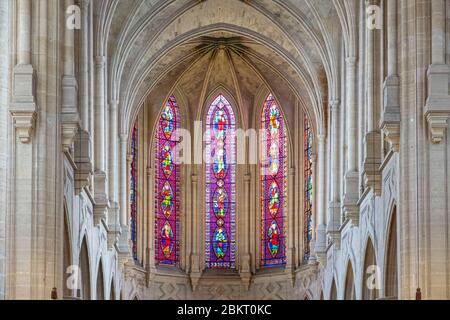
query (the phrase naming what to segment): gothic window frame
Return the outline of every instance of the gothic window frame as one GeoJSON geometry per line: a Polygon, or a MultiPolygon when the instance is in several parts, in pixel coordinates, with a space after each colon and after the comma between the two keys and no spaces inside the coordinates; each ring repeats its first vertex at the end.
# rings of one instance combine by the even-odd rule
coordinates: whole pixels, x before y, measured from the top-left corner
{"type": "Polygon", "coordinates": [[[154,177],[154,226],[153,230],[154,234],[154,257],[156,265],[180,266],[180,240],[181,236],[180,205],[180,165],[176,163],[176,146],[178,142],[178,136],[177,129],[180,129],[181,121],[181,115],[179,106],[177,100],[172,93],[166,100],[163,108],[157,119],[157,126],[153,137],[155,142],[153,151],[155,176],[154,177]]]}
{"type": "Polygon", "coordinates": [[[273,94],[269,93],[264,100],[259,116],[260,130],[260,138],[259,142],[260,154],[259,178],[260,200],[260,264],[262,268],[270,267],[283,266],[287,264],[286,248],[287,232],[286,228],[287,206],[287,161],[288,163],[287,149],[288,145],[286,121],[280,105],[273,94]],[[278,167],[274,176],[275,171],[271,161],[271,149],[267,144],[272,142],[273,137],[279,140],[277,141],[278,151],[278,167]],[[274,107],[277,114],[273,120],[277,121],[281,132],[280,136],[278,130],[270,130],[271,120],[269,112],[274,107]],[[271,240],[276,234],[280,235],[275,240],[281,238],[276,247],[271,240]],[[275,208],[269,206],[275,204],[278,199],[278,206],[275,208]],[[266,197],[268,191],[271,191],[270,197],[266,197]]]}
{"type": "MultiPolygon", "coordinates": [[[[227,180],[221,183],[213,171],[215,163],[214,156],[211,161],[207,161],[203,169],[205,186],[204,187],[204,230],[203,234],[204,256],[204,265],[206,269],[235,269],[237,260],[237,243],[236,239],[237,235],[236,225],[237,221],[236,212],[237,207],[236,198],[237,181],[236,180],[236,133],[238,108],[231,96],[221,90],[212,95],[212,99],[208,99],[205,110],[205,154],[212,154],[212,148],[216,147],[212,138],[216,139],[216,134],[213,127],[214,123],[212,118],[218,111],[218,105],[220,100],[224,101],[225,113],[229,121],[224,145],[227,150],[225,153],[225,167],[227,167],[225,177],[221,180],[227,180]],[[223,217],[223,224],[221,224],[219,216],[215,213],[213,197],[220,188],[227,189],[225,203],[229,204],[225,209],[225,213],[223,217]],[[214,248],[214,236],[219,235],[216,231],[225,226],[226,229],[226,240],[227,248],[223,258],[219,258],[219,256],[214,248]],[[226,144],[227,139],[231,144],[226,144]],[[215,182],[217,187],[212,186],[215,182]]],[[[223,209],[219,203],[217,203],[217,212],[223,209]]]]}

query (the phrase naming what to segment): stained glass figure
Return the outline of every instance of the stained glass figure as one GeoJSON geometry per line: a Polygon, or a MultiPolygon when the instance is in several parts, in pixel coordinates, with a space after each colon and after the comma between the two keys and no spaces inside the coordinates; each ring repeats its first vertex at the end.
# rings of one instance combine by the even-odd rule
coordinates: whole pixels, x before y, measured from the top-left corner
{"type": "Polygon", "coordinates": [[[205,236],[205,264],[207,268],[235,268],[235,256],[236,252],[235,233],[235,127],[235,117],[231,105],[223,95],[219,95],[210,106],[207,114],[206,125],[206,154],[211,156],[212,161],[208,161],[206,168],[206,189],[205,193],[206,197],[205,236]]]}
{"type": "Polygon", "coordinates": [[[179,167],[176,163],[176,158],[175,150],[178,139],[176,131],[179,127],[179,109],[174,96],[170,96],[160,115],[159,124],[156,132],[155,157],[155,236],[155,259],[157,263],[164,265],[177,265],[179,253],[179,167]]]}
{"type": "Polygon", "coordinates": [[[138,127],[136,122],[132,130],[131,139],[131,154],[130,183],[130,235],[132,246],[132,252],[133,258],[136,262],[138,260],[137,249],[137,190],[138,168],[138,127]]]}
{"type": "Polygon", "coordinates": [[[280,110],[275,101],[273,96],[270,94],[265,101],[261,116],[261,128],[263,132],[260,146],[262,158],[260,175],[261,191],[261,266],[269,266],[282,265],[286,263],[285,248],[285,240],[284,217],[286,194],[286,142],[284,121],[280,110]]]}
{"type": "Polygon", "coordinates": [[[313,135],[308,118],[305,113],[304,118],[304,222],[304,244],[305,242],[304,258],[306,261],[309,257],[310,253],[310,243],[312,239],[312,234],[313,230],[312,223],[312,194],[313,190],[312,173],[312,160],[311,156],[313,139],[313,135]]]}

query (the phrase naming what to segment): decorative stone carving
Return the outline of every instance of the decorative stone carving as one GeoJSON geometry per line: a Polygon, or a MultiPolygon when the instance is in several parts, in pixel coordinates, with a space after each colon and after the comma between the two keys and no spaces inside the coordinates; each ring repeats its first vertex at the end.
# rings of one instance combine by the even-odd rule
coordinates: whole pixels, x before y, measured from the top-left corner
{"type": "Polygon", "coordinates": [[[71,147],[76,135],[79,128],[80,122],[77,103],[77,94],[78,86],[75,77],[71,76],[64,76],[62,80],[62,99],[61,120],[61,124],[62,144],[64,152],[68,152],[71,147]]]}
{"type": "Polygon", "coordinates": [[[344,215],[344,219],[351,220],[352,224],[356,226],[359,225],[359,208],[357,204],[359,196],[358,188],[359,178],[357,172],[348,172],[345,176],[345,187],[346,187],[343,204],[344,215]]]}
{"type": "Polygon", "coordinates": [[[448,119],[450,115],[450,96],[448,90],[448,84],[450,72],[450,67],[446,64],[431,64],[427,72],[428,80],[428,96],[424,110],[424,115],[428,123],[429,135],[432,143],[440,143],[445,136],[448,125],[448,119]]]}
{"type": "Polygon", "coordinates": [[[13,91],[12,102],[10,106],[10,112],[13,119],[13,125],[21,142],[26,143],[30,142],[32,133],[34,128],[37,110],[37,106],[35,102],[34,93],[35,86],[34,83],[34,71],[32,65],[18,65],[14,68],[13,91]]]}
{"type": "Polygon", "coordinates": [[[399,151],[400,137],[400,123],[401,119],[400,108],[400,80],[398,76],[391,76],[386,78],[383,89],[383,110],[381,114],[380,128],[383,130],[386,135],[386,138],[391,145],[393,150],[397,153],[399,151]]]}

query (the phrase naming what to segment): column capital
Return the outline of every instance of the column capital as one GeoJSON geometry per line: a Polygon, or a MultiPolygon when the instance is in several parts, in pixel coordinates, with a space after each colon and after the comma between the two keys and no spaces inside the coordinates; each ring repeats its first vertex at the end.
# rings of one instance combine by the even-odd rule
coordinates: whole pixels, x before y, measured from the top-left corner
{"type": "Polygon", "coordinates": [[[432,142],[432,143],[437,144],[441,142],[444,138],[446,134],[446,131],[448,127],[448,121],[450,114],[448,113],[428,113],[426,117],[428,123],[429,129],[430,138],[432,142]]]}

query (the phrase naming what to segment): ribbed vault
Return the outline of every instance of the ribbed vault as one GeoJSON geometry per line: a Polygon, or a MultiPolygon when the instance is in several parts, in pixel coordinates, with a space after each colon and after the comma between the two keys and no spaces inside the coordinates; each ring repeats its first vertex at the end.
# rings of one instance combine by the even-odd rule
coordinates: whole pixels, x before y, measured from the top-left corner
{"type": "MultiPolygon", "coordinates": [[[[318,132],[322,131],[325,122],[324,109],[328,101],[334,99],[338,91],[339,71],[336,67],[340,52],[342,30],[351,30],[342,28],[352,7],[347,1],[309,0],[294,1],[266,0],[259,1],[181,0],[139,0],[130,2],[126,0],[104,0],[95,2],[97,15],[95,28],[97,40],[96,55],[107,56],[109,77],[108,96],[110,100],[119,100],[121,129],[126,134],[144,98],[163,85],[173,87],[186,71],[194,72],[201,59],[208,59],[205,55],[212,54],[208,47],[200,44],[207,38],[227,38],[237,42],[229,50],[241,59],[233,59],[242,78],[249,77],[241,71],[241,66],[246,65],[272,83],[267,83],[278,95],[284,106],[296,107],[292,95],[310,115],[318,132]]],[[[344,33],[344,42],[350,43],[352,36],[344,33]]],[[[292,112],[285,107],[286,113],[292,112]]]]}

